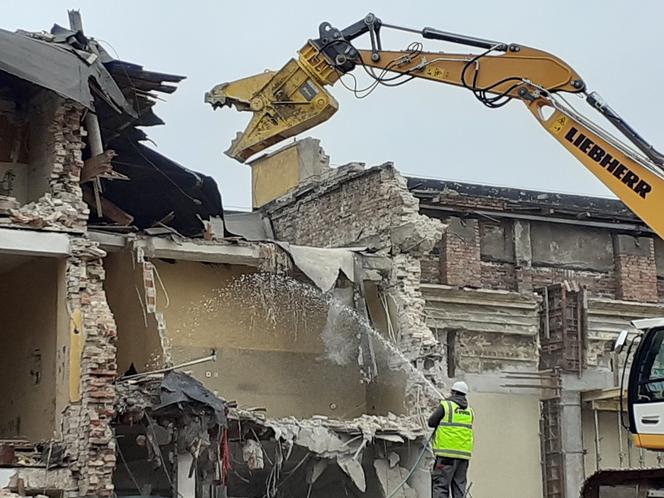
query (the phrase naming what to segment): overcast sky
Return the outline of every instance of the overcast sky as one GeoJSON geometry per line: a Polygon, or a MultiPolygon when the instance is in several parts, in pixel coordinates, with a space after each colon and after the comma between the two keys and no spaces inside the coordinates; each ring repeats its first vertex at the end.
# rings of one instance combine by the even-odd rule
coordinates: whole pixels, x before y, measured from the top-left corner
{"type": "MultiPolygon", "coordinates": [[[[86,34],[106,42],[110,54],[143,65],[146,69],[186,75],[178,90],[155,108],[167,125],[147,130],[159,150],[187,167],[214,176],[221,190],[225,207],[250,207],[250,169],[223,155],[235,133],[244,129],[251,115],[226,108],[215,111],[203,102],[204,94],[216,84],[252,75],[268,68],[278,70],[310,38],[316,37],[319,23],[325,20],[342,29],[372,11],[385,22],[420,28],[429,27],[540,48],[561,57],[579,72],[591,90],[596,90],[647,139],[664,150],[664,136],[662,123],[664,78],[662,63],[664,1],[575,0],[517,4],[486,0],[464,1],[427,0],[391,1],[336,0],[332,2],[283,0],[223,1],[174,1],[24,0],[8,3],[3,11],[3,29],[49,30],[54,22],[67,26],[67,8],[80,8],[86,34]]],[[[304,134],[319,137],[334,166],[355,160],[372,165],[391,160],[405,174],[478,183],[594,195],[609,195],[608,191],[539,126],[524,106],[516,101],[498,110],[486,109],[467,90],[429,82],[416,81],[397,88],[379,88],[368,98],[360,101],[338,84],[332,90],[341,108],[328,122],[304,134]]],[[[384,48],[402,49],[418,37],[384,34],[384,48]]],[[[465,53],[467,48],[425,40],[425,49],[465,53]]],[[[368,39],[355,43],[358,47],[369,47],[368,39]]]]}

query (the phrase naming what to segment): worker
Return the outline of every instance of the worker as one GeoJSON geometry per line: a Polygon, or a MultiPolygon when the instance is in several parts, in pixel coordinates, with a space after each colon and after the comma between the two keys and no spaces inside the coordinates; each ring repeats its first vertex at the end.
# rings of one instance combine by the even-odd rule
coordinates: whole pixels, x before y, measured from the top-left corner
{"type": "Polygon", "coordinates": [[[442,401],[428,420],[428,426],[435,429],[432,442],[432,447],[435,458],[434,467],[432,471],[432,498],[466,498],[466,493],[468,468],[473,448],[473,431],[474,411],[469,406],[467,395],[469,391],[468,385],[462,381],[453,383],[450,396],[442,401]]]}

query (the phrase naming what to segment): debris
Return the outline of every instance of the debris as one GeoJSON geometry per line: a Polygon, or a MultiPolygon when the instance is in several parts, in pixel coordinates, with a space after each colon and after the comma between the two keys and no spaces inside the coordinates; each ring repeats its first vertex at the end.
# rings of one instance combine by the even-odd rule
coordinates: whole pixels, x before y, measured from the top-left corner
{"type": "Polygon", "coordinates": [[[290,254],[295,265],[310,278],[313,283],[323,292],[328,292],[333,288],[341,271],[351,282],[355,281],[354,268],[354,253],[364,249],[359,247],[350,249],[336,248],[323,248],[299,246],[277,241],[275,243],[290,254]]]}
{"type": "Polygon", "coordinates": [[[13,222],[22,225],[27,225],[33,228],[58,228],[64,230],[78,228],[84,224],[87,220],[87,211],[82,211],[76,208],[76,203],[65,202],[61,199],[55,199],[50,193],[46,193],[37,201],[26,204],[17,209],[10,209],[10,214],[13,222]]]}
{"type": "Polygon", "coordinates": [[[309,461],[306,469],[305,478],[307,483],[311,484],[315,483],[318,479],[328,467],[328,461],[324,459],[316,459],[312,461],[309,461]]]}
{"type": "Polygon", "coordinates": [[[107,150],[102,153],[85,160],[80,176],[80,183],[82,184],[91,181],[95,178],[101,177],[111,180],[129,180],[129,177],[115,171],[111,162],[116,155],[115,151],[111,150],[107,150]]]}
{"type": "Polygon", "coordinates": [[[264,469],[263,456],[263,450],[261,445],[253,439],[247,439],[243,446],[242,450],[243,460],[251,471],[264,469]]]}
{"type": "Polygon", "coordinates": [[[361,464],[354,458],[348,455],[346,455],[341,457],[337,458],[337,463],[342,470],[349,476],[358,489],[362,492],[366,492],[366,479],[364,471],[361,464]]]}
{"type": "MultiPolygon", "coordinates": [[[[378,459],[374,461],[374,467],[383,493],[386,496],[394,492],[407,476],[409,471],[399,466],[392,465],[390,461],[383,459],[378,459]]],[[[408,484],[404,484],[393,496],[395,498],[418,498],[417,493],[408,484]]]]}
{"type": "Polygon", "coordinates": [[[19,208],[19,204],[15,197],[0,195],[0,214],[5,215],[10,214],[11,210],[19,208]]]}
{"type": "Polygon", "coordinates": [[[105,197],[101,196],[97,199],[93,188],[87,184],[82,186],[83,198],[88,205],[89,206],[96,206],[98,201],[104,218],[115,223],[120,226],[128,226],[132,224],[134,220],[133,216],[123,210],[114,203],[105,197]]]}

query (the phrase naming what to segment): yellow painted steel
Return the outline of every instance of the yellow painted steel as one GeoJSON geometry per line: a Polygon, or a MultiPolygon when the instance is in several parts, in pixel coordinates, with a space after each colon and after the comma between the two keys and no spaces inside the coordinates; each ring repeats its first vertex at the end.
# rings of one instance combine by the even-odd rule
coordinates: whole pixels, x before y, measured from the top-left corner
{"type": "Polygon", "coordinates": [[[636,447],[650,450],[659,451],[664,451],[664,435],[660,434],[632,434],[632,441],[636,447]]]}
{"type": "Polygon", "coordinates": [[[311,128],[329,119],[338,110],[338,102],[322,86],[335,82],[339,75],[320,54],[308,44],[301,50],[299,60],[292,59],[280,70],[276,72],[271,71],[214,87],[206,96],[205,101],[216,107],[233,104],[238,110],[252,112],[253,116],[245,131],[237,135],[231,146],[225,153],[241,162],[270,146],[311,128]]]}
{"type": "Polygon", "coordinates": [[[663,239],[664,236],[664,178],[652,171],[642,164],[629,157],[568,114],[558,110],[545,120],[541,113],[541,108],[548,105],[547,101],[540,99],[528,104],[529,108],[548,133],[575,157],[619,198],[642,220],[663,239]],[[593,147],[598,147],[594,156],[602,158],[598,161],[588,154],[593,151],[593,147]],[[579,140],[585,136],[589,142],[579,140]],[[613,160],[606,160],[609,154],[613,160]],[[581,142],[576,146],[575,141],[581,142]],[[570,134],[575,130],[572,138],[570,134]]]}
{"type": "MultiPolygon", "coordinates": [[[[524,46],[512,47],[507,52],[496,55],[455,54],[413,51],[380,51],[378,61],[372,60],[370,51],[359,50],[360,62],[372,71],[387,71],[459,86],[471,85],[479,89],[491,88],[491,94],[505,94],[524,102],[548,132],[610,189],[638,216],[660,236],[664,238],[664,177],[653,172],[647,165],[628,156],[569,115],[559,110],[546,119],[542,116],[541,109],[550,103],[539,94],[549,92],[579,93],[586,87],[578,73],[560,59],[544,51],[524,46]],[[615,162],[602,164],[595,145],[615,162]],[[573,127],[577,131],[571,142],[567,137],[573,127]],[[583,135],[579,144],[574,141],[583,135]]],[[[310,42],[300,50],[298,60],[292,59],[280,71],[265,73],[215,87],[205,99],[214,105],[235,105],[237,109],[252,112],[254,116],[245,131],[237,136],[227,154],[243,162],[253,155],[276,143],[309,129],[329,119],[337,110],[338,104],[324,87],[335,83],[341,75],[327,58],[310,42]]]]}
{"type": "Polygon", "coordinates": [[[459,86],[463,86],[463,80],[469,85],[475,84],[476,88],[484,88],[496,85],[491,91],[497,94],[510,90],[507,95],[519,98],[518,89],[513,87],[520,82],[514,78],[529,80],[550,91],[562,91],[574,93],[581,91],[582,87],[573,83],[582,81],[580,76],[562,60],[546,52],[528,47],[519,46],[519,50],[498,55],[485,55],[473,62],[477,55],[469,54],[453,54],[429,52],[421,52],[414,56],[405,51],[381,51],[379,61],[372,61],[371,51],[363,50],[358,51],[364,65],[379,70],[388,70],[392,72],[459,86]],[[466,71],[462,78],[463,69],[467,66],[466,71]],[[473,81],[475,71],[478,79],[473,81]]]}

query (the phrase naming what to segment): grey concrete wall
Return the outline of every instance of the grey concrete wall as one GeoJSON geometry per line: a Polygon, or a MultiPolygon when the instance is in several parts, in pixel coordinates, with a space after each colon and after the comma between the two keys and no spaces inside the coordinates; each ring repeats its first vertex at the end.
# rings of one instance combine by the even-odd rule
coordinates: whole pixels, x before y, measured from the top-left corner
{"type": "Polygon", "coordinates": [[[624,234],[615,234],[613,238],[614,250],[615,254],[634,256],[648,257],[651,255],[650,250],[650,237],[636,237],[624,234]]]}
{"type": "Polygon", "coordinates": [[[512,222],[508,221],[494,222],[481,220],[480,223],[480,250],[482,261],[514,262],[514,248],[512,226],[512,222]]]}
{"type": "Polygon", "coordinates": [[[533,222],[531,226],[531,238],[533,261],[534,265],[554,266],[607,272],[612,270],[614,266],[613,253],[613,242],[609,231],[583,227],[547,223],[533,222]]]}

